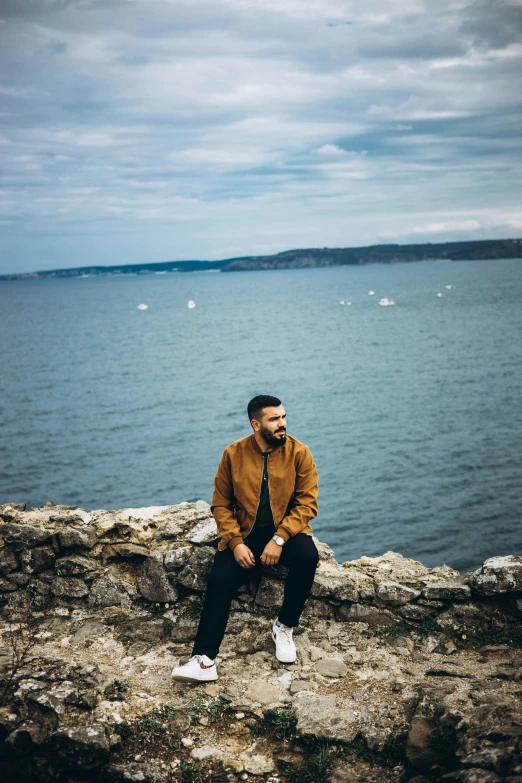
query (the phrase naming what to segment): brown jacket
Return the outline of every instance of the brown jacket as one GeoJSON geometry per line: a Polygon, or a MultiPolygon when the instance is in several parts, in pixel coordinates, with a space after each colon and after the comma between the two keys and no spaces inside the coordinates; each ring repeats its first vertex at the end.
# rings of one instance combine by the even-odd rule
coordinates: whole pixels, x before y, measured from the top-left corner
{"type": "MultiPolygon", "coordinates": [[[[232,549],[242,542],[253,526],[259,502],[263,467],[262,453],[253,434],[231,444],[225,449],[216,473],[211,508],[221,538],[217,550],[223,550],[228,546],[232,549]]],[[[271,451],[268,458],[268,468],[270,499],[277,534],[286,540],[300,532],[312,535],[312,529],[308,522],[317,515],[318,473],[309,448],[294,438],[287,435],[285,444],[271,451]]]]}

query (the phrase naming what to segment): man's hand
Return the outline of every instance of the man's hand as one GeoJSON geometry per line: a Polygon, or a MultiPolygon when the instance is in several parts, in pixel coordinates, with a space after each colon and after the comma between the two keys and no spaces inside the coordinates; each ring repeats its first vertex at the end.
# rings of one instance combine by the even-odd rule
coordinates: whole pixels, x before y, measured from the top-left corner
{"type": "Polygon", "coordinates": [[[260,559],[263,565],[274,565],[278,563],[282,551],[282,547],[277,544],[272,538],[267,544],[264,549],[260,559]]]}
{"type": "Polygon", "coordinates": [[[247,545],[243,544],[238,544],[233,550],[234,557],[239,564],[243,567],[249,568],[255,566],[255,559],[251,551],[247,545]]]}

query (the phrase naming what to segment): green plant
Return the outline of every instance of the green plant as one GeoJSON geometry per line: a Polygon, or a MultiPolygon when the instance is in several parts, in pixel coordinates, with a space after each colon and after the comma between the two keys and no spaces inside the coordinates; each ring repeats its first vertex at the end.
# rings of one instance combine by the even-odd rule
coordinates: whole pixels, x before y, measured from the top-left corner
{"type": "Polygon", "coordinates": [[[266,732],[270,733],[278,739],[287,739],[295,737],[297,724],[297,717],[291,709],[267,709],[263,711],[263,717],[255,724],[250,729],[251,733],[258,735],[266,732]]]}
{"type": "Polygon", "coordinates": [[[358,734],[355,738],[346,748],[348,755],[354,756],[361,760],[374,764],[378,764],[385,767],[392,767],[404,761],[407,735],[403,732],[396,735],[390,736],[384,744],[381,750],[370,749],[366,739],[362,734],[358,734]]]}
{"type": "Polygon", "coordinates": [[[122,723],[114,726],[114,731],[122,738],[123,742],[132,736],[132,729],[130,725],[126,723],[122,723]]]}
{"type": "Polygon", "coordinates": [[[186,616],[192,619],[197,619],[200,617],[203,607],[203,603],[201,599],[197,598],[188,603],[185,610],[186,616]]]}
{"type": "Polygon", "coordinates": [[[170,603],[166,602],[154,602],[147,606],[148,611],[155,615],[161,614],[170,608],[170,603]]]}
{"type": "Polygon", "coordinates": [[[288,774],[288,783],[319,783],[319,781],[326,781],[328,773],[334,765],[339,756],[337,752],[331,750],[324,741],[316,745],[313,752],[305,762],[297,767],[293,767],[288,774]]]}
{"type": "Polygon", "coordinates": [[[115,679],[105,689],[104,693],[107,698],[112,699],[117,699],[124,693],[128,690],[128,685],[123,681],[115,679]]]}
{"type": "Polygon", "coordinates": [[[214,723],[220,719],[229,709],[228,703],[221,697],[214,699],[203,693],[197,693],[188,698],[185,705],[191,720],[196,721],[202,716],[207,717],[210,723],[214,723]]]}

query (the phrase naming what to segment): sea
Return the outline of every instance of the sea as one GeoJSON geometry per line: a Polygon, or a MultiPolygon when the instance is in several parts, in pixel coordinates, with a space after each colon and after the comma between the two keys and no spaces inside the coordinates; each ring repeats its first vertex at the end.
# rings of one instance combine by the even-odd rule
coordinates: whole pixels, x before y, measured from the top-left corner
{"type": "Polygon", "coordinates": [[[487,557],[522,553],[522,263],[521,259],[456,262],[427,262],[227,273],[205,272],[4,281],[0,283],[0,503],[20,501],[36,507],[49,500],[90,510],[170,504],[201,499],[210,502],[217,464],[226,445],[251,433],[246,407],[250,397],[264,393],[280,397],[288,414],[288,433],[310,446],[320,475],[319,514],[311,523],[317,537],[331,546],[339,563],[392,550],[430,567],[446,563],[463,573],[477,568],[487,557]],[[378,306],[381,297],[393,298],[395,305],[378,306]]]}

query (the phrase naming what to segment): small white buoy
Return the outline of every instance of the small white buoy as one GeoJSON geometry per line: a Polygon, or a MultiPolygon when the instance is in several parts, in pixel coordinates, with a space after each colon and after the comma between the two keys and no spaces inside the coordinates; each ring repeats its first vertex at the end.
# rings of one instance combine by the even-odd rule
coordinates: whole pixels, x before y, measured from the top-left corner
{"type": "Polygon", "coordinates": [[[191,300],[188,301],[188,308],[191,309],[195,308],[196,306],[196,305],[195,301],[191,299],[191,300]]]}
{"type": "Polygon", "coordinates": [[[144,304],[139,304],[137,309],[141,310],[145,310],[148,309],[148,305],[144,304]]]}
{"type": "Polygon", "coordinates": [[[374,295],[376,293],[372,290],[371,290],[367,293],[370,295],[374,295]]]}
{"type": "Polygon", "coordinates": [[[437,295],[437,297],[442,297],[442,293],[440,292],[438,292],[437,295]]]}

